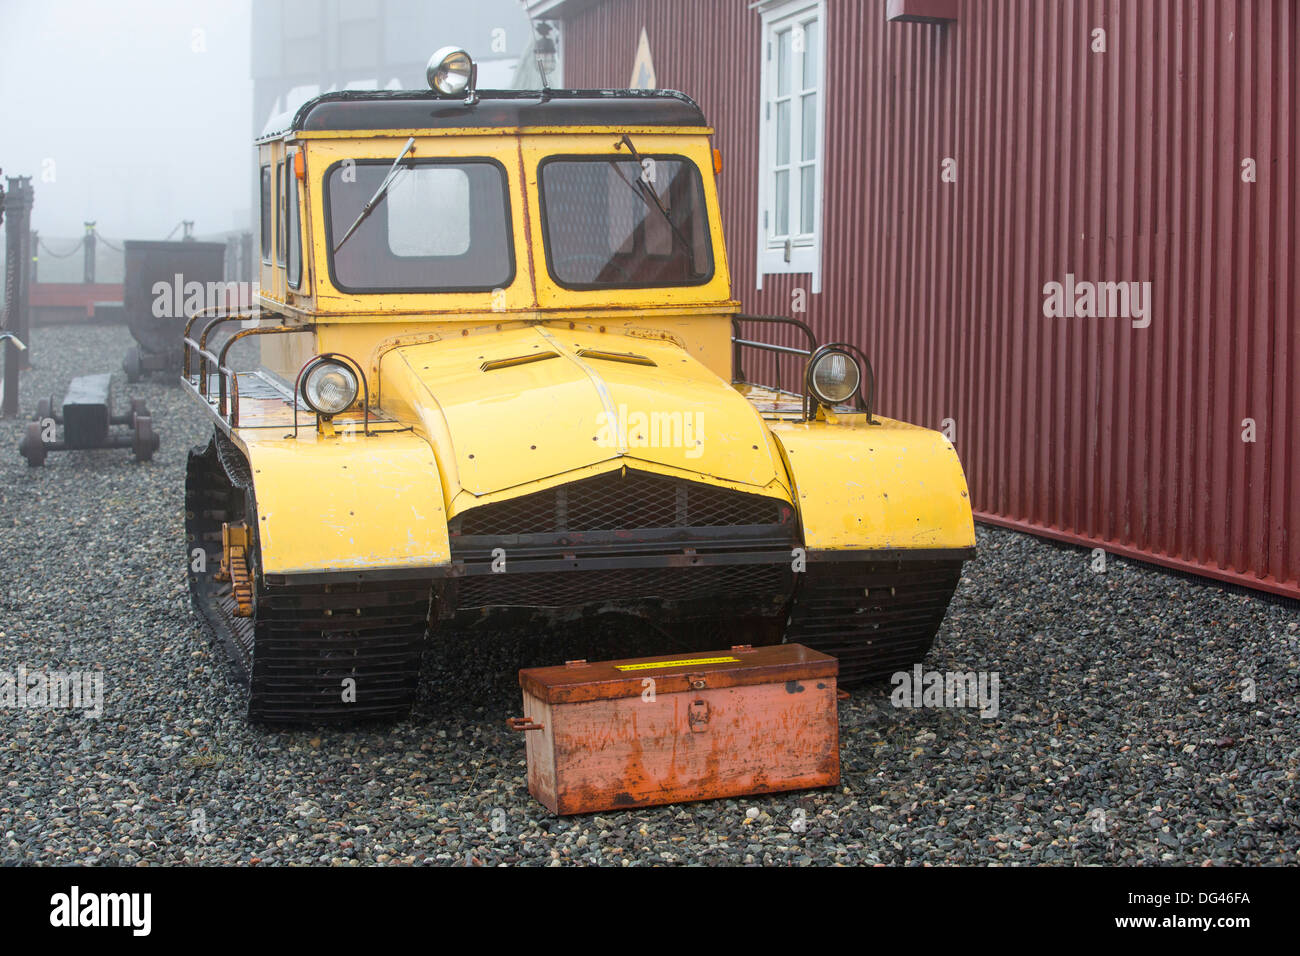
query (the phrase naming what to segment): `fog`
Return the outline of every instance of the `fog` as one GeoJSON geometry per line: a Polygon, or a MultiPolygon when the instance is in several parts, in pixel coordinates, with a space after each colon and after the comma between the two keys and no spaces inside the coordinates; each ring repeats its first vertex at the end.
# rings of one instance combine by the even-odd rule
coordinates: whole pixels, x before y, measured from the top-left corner
{"type": "Polygon", "coordinates": [[[33,225],[44,236],[79,236],[85,220],[97,221],[101,235],[117,238],[164,238],[182,218],[194,220],[196,234],[248,228],[252,125],[252,84],[249,65],[249,0],[0,0],[0,164],[6,176],[32,175],[35,189],[33,225]]]}

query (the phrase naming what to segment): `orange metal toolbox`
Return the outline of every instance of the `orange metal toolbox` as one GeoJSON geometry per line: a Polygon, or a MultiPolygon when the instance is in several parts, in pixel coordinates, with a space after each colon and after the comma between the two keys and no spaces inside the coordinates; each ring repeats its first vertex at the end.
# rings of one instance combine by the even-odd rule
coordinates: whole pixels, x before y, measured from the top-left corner
{"type": "Polygon", "coordinates": [[[558,666],[520,670],[525,717],[509,719],[511,728],[525,732],[530,793],[550,810],[561,815],[838,785],[839,777],[836,659],[798,644],[789,644],[605,662],[574,661],[558,666]]]}

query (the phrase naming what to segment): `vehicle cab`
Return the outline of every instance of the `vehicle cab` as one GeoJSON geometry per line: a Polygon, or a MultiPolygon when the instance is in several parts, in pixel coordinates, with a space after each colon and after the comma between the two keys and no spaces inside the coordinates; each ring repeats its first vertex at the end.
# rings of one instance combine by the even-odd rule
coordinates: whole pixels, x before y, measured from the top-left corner
{"type": "Polygon", "coordinates": [[[299,341],[279,365],[288,379],[299,356],[332,351],[367,354],[395,328],[422,322],[444,334],[482,324],[529,322],[556,315],[676,335],[717,375],[730,378],[732,297],[714,179],[718,158],[701,110],[685,95],[671,91],[554,91],[488,91],[444,97],[399,91],[329,93],[311,101],[258,142],[262,216],[260,282],[262,307],[292,322],[314,323],[316,342],[299,341]]]}

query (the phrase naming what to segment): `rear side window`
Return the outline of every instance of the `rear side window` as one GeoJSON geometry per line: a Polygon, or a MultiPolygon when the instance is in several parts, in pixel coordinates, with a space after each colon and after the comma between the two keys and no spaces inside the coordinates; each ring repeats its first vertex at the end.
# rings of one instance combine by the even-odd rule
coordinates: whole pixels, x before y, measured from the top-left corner
{"type": "Polygon", "coordinates": [[[271,176],[270,165],[261,167],[261,256],[263,261],[269,263],[272,255],[271,243],[272,235],[272,205],[271,176]]]}
{"type": "Polygon", "coordinates": [[[278,199],[278,235],[276,249],[276,263],[284,266],[287,241],[287,217],[285,171],[285,164],[282,160],[277,166],[277,186],[276,191],[278,199]]]}
{"type": "Polygon", "coordinates": [[[288,239],[287,258],[287,284],[296,289],[300,286],[302,273],[302,247],[298,201],[298,179],[290,162],[287,171],[287,235],[288,239]]]}

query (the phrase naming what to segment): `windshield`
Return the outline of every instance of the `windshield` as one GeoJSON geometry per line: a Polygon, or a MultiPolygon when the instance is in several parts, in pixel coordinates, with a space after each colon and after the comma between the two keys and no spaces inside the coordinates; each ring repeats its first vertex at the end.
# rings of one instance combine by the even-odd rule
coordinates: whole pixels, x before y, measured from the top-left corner
{"type": "MultiPolygon", "coordinates": [[[[454,161],[407,161],[401,166],[386,193],[330,258],[330,272],[334,287],[346,292],[490,291],[508,286],[514,275],[505,171],[497,162],[485,159],[454,161]]],[[[326,197],[330,249],[340,242],[380,187],[392,164],[389,159],[338,163],[327,174],[326,197]]]]}
{"type": "Polygon", "coordinates": [[[698,168],[688,159],[676,156],[647,156],[640,163],[627,156],[549,159],[540,165],[541,207],[548,268],[553,279],[562,286],[577,289],[650,287],[702,284],[713,276],[713,263],[703,189],[698,168]]]}

